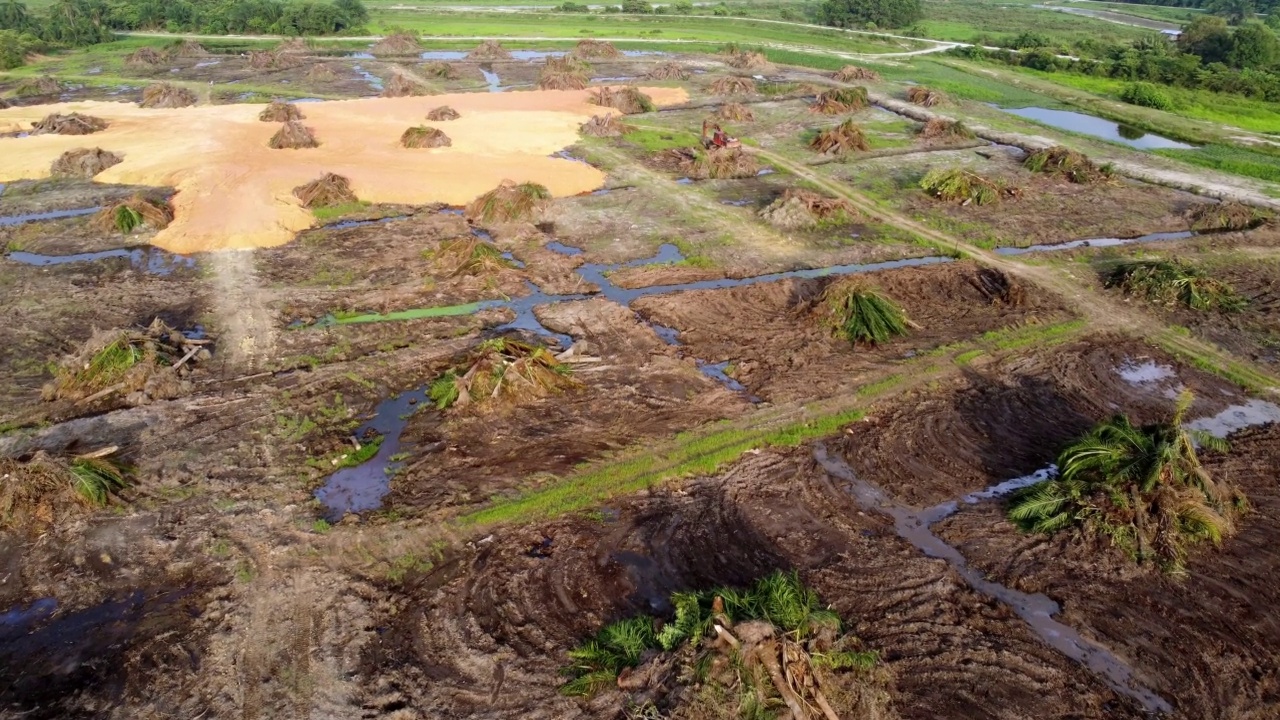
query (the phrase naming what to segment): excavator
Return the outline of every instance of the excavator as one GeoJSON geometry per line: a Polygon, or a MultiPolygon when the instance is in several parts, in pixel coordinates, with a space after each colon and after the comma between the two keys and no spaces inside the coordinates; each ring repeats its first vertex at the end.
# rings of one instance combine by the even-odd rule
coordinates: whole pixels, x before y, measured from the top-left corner
{"type": "Polygon", "coordinates": [[[725,132],[721,128],[717,123],[713,123],[709,118],[703,121],[701,137],[701,144],[705,149],[720,148],[736,148],[741,147],[740,141],[736,138],[731,137],[725,132]]]}

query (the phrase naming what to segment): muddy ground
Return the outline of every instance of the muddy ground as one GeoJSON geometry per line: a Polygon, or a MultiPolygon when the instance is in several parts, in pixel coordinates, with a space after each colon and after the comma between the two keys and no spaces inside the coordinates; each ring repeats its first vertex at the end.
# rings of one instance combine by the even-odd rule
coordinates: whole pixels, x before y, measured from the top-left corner
{"type": "MultiPolygon", "coordinates": [[[[623,139],[585,139],[570,152],[606,170],[608,192],[561,199],[532,221],[482,227],[443,207],[356,207],[274,249],[181,258],[147,249],[147,231],[126,237],[95,224],[91,215],[0,226],[0,454],[25,458],[37,450],[67,455],[115,444],[137,474],[118,502],[100,511],[62,507],[55,523],[0,531],[0,718],[627,718],[628,698],[613,690],[587,702],[558,693],[566,652],[608,622],[642,612],[667,616],[670,591],[745,584],[775,569],[794,569],[880,658],[890,674],[893,714],[904,719],[1147,718],[1142,703],[1056,650],[1008,605],[984,594],[956,567],[908,542],[888,515],[860,504],[854,487],[814,460],[821,448],[900,507],[924,509],[1044,468],[1077,433],[1116,411],[1145,423],[1166,417],[1184,388],[1197,394],[1190,415],[1207,418],[1251,399],[1241,388],[1132,336],[1146,330],[1098,316],[1047,346],[1000,343],[1001,331],[1034,332],[1081,317],[1081,304],[1119,299],[1097,286],[1097,261],[1151,247],[1023,258],[1076,283],[1060,295],[1025,281],[1020,303],[993,302],[974,285],[978,261],[867,269],[860,276],[899,302],[916,326],[907,337],[869,349],[834,339],[812,310],[833,277],[787,277],[723,288],[665,290],[629,303],[620,291],[847,264],[916,259],[939,252],[890,222],[790,233],[765,224],[756,213],[799,179],[785,173],[684,185],[646,165],[643,149],[623,139]],[[315,497],[383,402],[421,389],[483,340],[500,335],[544,341],[572,365],[574,383],[550,396],[441,412],[420,401],[395,410],[403,458],[364,466],[390,486],[376,509],[337,514],[315,497]],[[703,428],[753,428],[786,411],[815,413],[871,390],[863,418],[796,447],[756,448],[716,471],[672,479],[569,515],[478,528],[457,523],[459,515],[531,494],[703,428]],[[183,396],[137,404],[115,395],[83,405],[39,400],[53,363],[99,330],[144,326],[155,318],[210,338],[213,357],[194,368],[183,396]],[[509,266],[459,274],[446,248],[478,239],[509,255],[509,266]],[[354,316],[497,301],[474,314],[343,324],[354,316]],[[63,263],[69,254],[117,250],[117,256],[63,263]],[[56,258],[42,266],[21,252],[56,258]]],[[[967,504],[932,528],[988,579],[1062,603],[1057,619],[1098,643],[1183,718],[1272,718],[1279,711],[1274,534],[1280,438],[1273,424],[1235,433],[1230,455],[1206,455],[1207,467],[1245,488],[1253,508],[1220,551],[1197,551],[1186,579],[1169,578],[1072,537],[1028,538],[1004,520],[999,499],[967,504]]],[[[1029,176],[1005,153],[918,147],[911,122],[871,109],[859,115],[883,156],[813,166],[965,240],[1017,245],[1183,229],[1181,213],[1200,198],[1129,182],[1087,188],[1029,176]],[[993,208],[942,207],[909,188],[927,165],[970,162],[1025,186],[1024,198],[993,208]]],[[[1229,322],[1147,307],[1141,322],[1181,325],[1246,359],[1274,366],[1274,232],[1270,229],[1170,242],[1159,251],[1202,258],[1256,302],[1229,322]]],[[[243,101],[264,90],[346,96],[376,94],[367,77],[424,71],[422,59],[311,56],[295,66],[255,71],[243,56],[213,55],[128,74],[137,85],[164,76],[209,87],[214,102],[243,101]],[[311,77],[314,64],[333,65],[334,79],[311,77]]],[[[0,196],[0,217],[98,206],[142,190],[161,199],[170,191],[60,181],[11,184],[0,196]]],[[[803,100],[756,97],[757,120],[731,129],[774,153],[809,162],[803,134],[838,120],[809,114],[803,100]]],[[[484,69],[505,84],[533,83],[539,64],[526,61],[462,64],[441,90],[484,89],[484,69]]],[[[696,129],[706,106],[641,117],[639,123],[696,129]]],[[[595,63],[595,77],[639,75],[656,57],[595,63]]],[[[121,58],[110,58],[101,73],[125,73],[121,58]]],[[[117,90],[86,86],[75,97],[117,90]]]]}

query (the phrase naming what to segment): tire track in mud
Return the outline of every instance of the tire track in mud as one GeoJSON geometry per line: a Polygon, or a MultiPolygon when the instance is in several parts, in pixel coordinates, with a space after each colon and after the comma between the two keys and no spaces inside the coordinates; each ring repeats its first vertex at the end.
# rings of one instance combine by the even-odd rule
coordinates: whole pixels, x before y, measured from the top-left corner
{"type": "Polygon", "coordinates": [[[232,250],[208,253],[208,262],[211,268],[214,293],[215,313],[222,331],[219,340],[219,355],[224,362],[225,372],[238,372],[254,369],[273,356],[277,335],[274,316],[267,306],[266,295],[258,280],[253,251],[232,250]]]}

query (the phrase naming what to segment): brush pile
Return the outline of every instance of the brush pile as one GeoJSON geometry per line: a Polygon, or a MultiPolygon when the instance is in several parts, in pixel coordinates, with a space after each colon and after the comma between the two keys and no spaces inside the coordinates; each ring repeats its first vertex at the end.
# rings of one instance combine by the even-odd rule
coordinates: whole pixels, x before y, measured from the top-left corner
{"type": "Polygon", "coordinates": [[[73,457],[54,457],[42,451],[24,461],[0,456],[0,529],[12,531],[38,531],[55,523],[69,509],[104,507],[114,495],[126,487],[130,469],[109,457],[119,451],[116,446],[73,457]]]}
{"type": "Polygon", "coordinates": [[[267,51],[255,50],[249,51],[249,64],[252,69],[285,69],[295,67],[302,62],[301,58],[294,52],[279,50],[267,51]]]}
{"type": "Polygon", "coordinates": [[[860,278],[850,278],[830,284],[819,300],[820,312],[824,322],[836,337],[846,340],[853,346],[861,342],[873,345],[878,345],[907,334],[909,326],[913,325],[898,306],[892,300],[860,278]]]}
{"type": "Polygon", "coordinates": [[[852,82],[859,81],[878,82],[882,79],[878,73],[869,69],[852,65],[846,65],[832,75],[834,80],[841,82],[852,82]]]}
{"type": "Polygon", "coordinates": [[[194,92],[186,88],[172,85],[168,83],[157,83],[147,86],[143,91],[143,99],[138,105],[143,108],[159,109],[188,107],[196,104],[198,99],[194,92]]]}
{"type": "Polygon", "coordinates": [[[588,98],[588,102],[595,105],[617,109],[624,114],[634,114],[651,112],[657,108],[651,98],[634,86],[624,86],[616,90],[612,87],[606,86],[593,91],[588,98]]]}
{"type": "Polygon", "coordinates": [[[542,90],[581,90],[587,88],[590,79],[582,71],[570,71],[553,69],[546,66],[540,73],[537,83],[537,87],[542,90]]]}
{"type": "Polygon", "coordinates": [[[1024,165],[1029,171],[1064,177],[1073,183],[1088,184],[1099,182],[1110,178],[1114,174],[1109,166],[1098,167],[1085,155],[1062,146],[1055,146],[1033,153],[1024,161],[1024,165]]]}
{"type": "Polygon", "coordinates": [[[868,151],[870,147],[862,129],[851,120],[847,120],[838,126],[821,131],[815,135],[809,144],[812,149],[822,154],[841,155],[856,151],[868,151]]]}
{"type": "Polygon", "coordinates": [[[726,103],[717,108],[714,114],[716,119],[735,122],[755,122],[754,112],[748,107],[739,103],[726,103]]]}
{"type": "Polygon", "coordinates": [[[596,137],[619,137],[635,129],[623,123],[617,115],[595,115],[588,121],[580,126],[580,132],[585,135],[596,137]]]}
{"type": "Polygon", "coordinates": [[[146,330],[127,330],[95,333],[79,350],[61,359],[54,368],[54,378],[43,387],[42,394],[46,401],[65,400],[84,405],[116,395],[123,396],[127,405],[142,405],[152,400],[178,397],[191,389],[186,379],[196,365],[210,357],[206,340],[192,340],[157,319],[146,330]]]}
{"type": "Polygon", "coordinates": [[[570,368],[559,360],[546,348],[512,339],[496,338],[481,343],[462,364],[448,370],[433,381],[429,389],[429,396],[439,410],[459,409],[501,400],[510,406],[557,394],[579,384],[570,376],[570,368]]]}
{"type": "Polygon", "coordinates": [[[810,229],[825,225],[842,225],[850,223],[858,217],[858,213],[851,203],[843,199],[828,197],[809,190],[794,188],[788,188],[778,199],[759,212],[759,216],[776,227],[788,230],[810,229]]]}
{"type": "Polygon", "coordinates": [[[116,231],[127,235],[139,229],[159,230],[168,226],[173,220],[173,212],[167,203],[154,201],[140,195],[135,195],[125,200],[108,206],[94,216],[95,225],[105,231],[116,231]]]}
{"type": "Polygon", "coordinates": [[[407,129],[402,135],[400,142],[403,147],[413,149],[451,147],[451,139],[439,129],[428,126],[418,126],[407,129]]]}
{"type": "Polygon", "coordinates": [[[303,55],[309,52],[308,40],[300,37],[294,37],[282,41],[273,51],[278,54],[284,54],[303,55]]]}
{"type": "Polygon", "coordinates": [[[158,65],[165,61],[164,55],[152,47],[143,47],[126,56],[124,62],[127,67],[151,66],[158,65]]]}
{"type": "Polygon", "coordinates": [[[56,177],[90,179],[108,168],[123,162],[123,158],[113,153],[97,148],[82,148],[67,151],[54,161],[51,166],[51,176],[56,177]]]}
{"type": "Polygon", "coordinates": [[[745,70],[765,70],[772,69],[773,65],[769,62],[763,52],[755,51],[748,51],[733,47],[727,51],[726,64],[736,69],[745,70]]]}
{"type": "Polygon", "coordinates": [[[926,107],[933,107],[945,102],[945,97],[939,92],[923,86],[914,86],[908,89],[906,96],[908,101],[914,104],[926,107]]]}
{"type": "Polygon", "coordinates": [[[337,79],[337,74],[331,65],[321,63],[313,65],[308,69],[306,77],[308,80],[325,82],[337,79]]]}
{"type": "Polygon", "coordinates": [[[1226,312],[1239,312],[1247,305],[1247,300],[1236,293],[1230,285],[1210,277],[1203,269],[1175,260],[1153,260],[1128,261],[1118,264],[1106,280],[1106,287],[1119,287],[1127,294],[1141,296],[1154,303],[1166,305],[1180,305],[1196,311],[1215,310],[1226,312]]]}
{"type": "Polygon", "coordinates": [[[809,110],[816,113],[832,115],[854,112],[866,108],[869,104],[868,95],[865,87],[854,87],[850,88],[840,88],[828,90],[817,95],[815,101],[809,105],[809,110]]]}
{"type": "Polygon", "coordinates": [[[1018,307],[1024,304],[1026,297],[1025,288],[1002,271],[992,268],[981,268],[969,279],[971,284],[992,304],[1002,303],[1011,307],[1018,307]]]}
{"type": "Polygon", "coordinates": [[[754,81],[749,78],[734,76],[725,76],[717,79],[711,84],[710,89],[713,94],[722,96],[735,95],[747,95],[756,93],[756,86],[754,81]]]}
{"type": "Polygon", "coordinates": [[[21,81],[14,89],[14,95],[18,97],[47,96],[60,94],[64,88],[55,78],[46,75],[35,78],[27,78],[21,81]]]}
{"type": "Polygon", "coordinates": [[[459,112],[446,105],[434,108],[428,112],[426,119],[430,121],[449,121],[459,119],[461,116],[459,112]]]}
{"type": "Polygon", "coordinates": [[[593,39],[583,39],[578,42],[571,54],[577,57],[585,59],[611,59],[621,57],[622,53],[610,42],[593,39]]]}
{"type": "Polygon", "coordinates": [[[471,60],[487,61],[506,60],[511,59],[511,54],[497,40],[485,40],[467,54],[466,59],[471,60]]]}
{"type": "Polygon", "coordinates": [[[375,56],[392,55],[419,55],[422,51],[422,47],[416,35],[405,32],[398,32],[387,36],[373,45],[370,52],[375,56]]]}
{"type": "Polygon", "coordinates": [[[974,139],[976,134],[961,122],[939,117],[934,117],[922,125],[917,132],[917,136],[922,139],[928,141],[936,140],[946,142],[955,142],[974,139]]]}
{"type": "Polygon", "coordinates": [[[386,85],[379,96],[385,98],[412,97],[423,96],[432,94],[430,89],[400,73],[396,73],[386,85]]]}
{"type": "Polygon", "coordinates": [[[265,122],[286,122],[302,120],[305,116],[301,112],[295,104],[285,102],[277,100],[270,103],[258,116],[260,121],[265,122]]]}
{"type": "Polygon", "coordinates": [[[510,180],[504,180],[497,188],[481,195],[471,202],[465,209],[466,216],[475,221],[486,223],[521,221],[531,220],[542,212],[548,205],[552,197],[550,192],[545,186],[532,182],[516,183],[510,180]]]}
{"type": "Polygon", "coordinates": [[[166,54],[171,58],[187,58],[204,57],[209,55],[208,50],[195,41],[188,39],[184,39],[168,47],[166,54]]]}
{"type": "Polygon", "coordinates": [[[60,114],[52,114],[48,115],[33,125],[32,135],[52,134],[65,135],[86,135],[105,130],[108,126],[107,121],[94,117],[71,113],[66,115],[60,114]]]}
{"type": "Polygon", "coordinates": [[[757,176],[760,170],[760,165],[754,156],[743,152],[741,148],[674,148],[659,153],[654,159],[655,165],[678,173],[694,180],[717,179],[739,179],[757,176]]]}
{"type": "Polygon", "coordinates": [[[689,76],[687,72],[680,63],[673,61],[665,61],[653,67],[646,73],[645,77],[654,80],[687,80],[689,76]]]}
{"type": "Polygon", "coordinates": [[[273,149],[309,149],[319,147],[319,143],[311,129],[296,121],[291,121],[285,123],[273,136],[269,142],[269,147],[273,149]]]}
{"type": "Polygon", "coordinates": [[[437,78],[447,80],[456,78],[458,74],[455,66],[447,62],[441,61],[432,61],[426,63],[421,66],[422,72],[426,75],[437,78]]]}
{"type": "Polygon", "coordinates": [[[1236,231],[1250,229],[1269,221],[1273,218],[1269,213],[1235,201],[1224,201],[1195,206],[1185,214],[1185,219],[1192,230],[1201,231],[1214,231],[1223,230],[1236,231]]]}
{"type": "Polygon", "coordinates": [[[348,178],[332,173],[327,173],[319,178],[301,186],[294,188],[293,195],[300,200],[303,207],[310,209],[321,207],[331,207],[355,203],[359,200],[351,188],[348,178]]]}
{"type": "Polygon", "coordinates": [[[962,206],[991,204],[1005,198],[1016,198],[1021,196],[1021,190],[1015,187],[1011,187],[1001,180],[991,180],[961,168],[937,168],[927,173],[920,182],[920,187],[933,197],[950,202],[959,202],[962,206]]]}
{"type": "Polygon", "coordinates": [[[785,718],[792,720],[885,719],[895,717],[890,706],[889,675],[879,667],[879,655],[866,649],[858,638],[844,631],[842,620],[801,583],[796,573],[775,572],[746,589],[718,588],[709,592],[677,592],[670,596],[675,618],[634,617],[611,624],[568,654],[572,663],[561,672],[570,678],[560,689],[564,695],[590,697],[609,688],[635,694],[624,699],[629,706],[664,707],[672,718],[785,718]]]}
{"type": "Polygon", "coordinates": [[[512,267],[510,263],[495,246],[472,236],[442,243],[433,258],[434,265],[443,273],[451,277],[463,275],[485,275],[512,267]]]}

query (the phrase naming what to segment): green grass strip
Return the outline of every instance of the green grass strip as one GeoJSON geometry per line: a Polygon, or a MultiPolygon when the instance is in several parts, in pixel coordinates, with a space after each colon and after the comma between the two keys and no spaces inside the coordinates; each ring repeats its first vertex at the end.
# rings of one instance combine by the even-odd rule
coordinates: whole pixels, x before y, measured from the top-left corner
{"type": "Polygon", "coordinates": [[[1200,352],[1183,338],[1178,336],[1175,331],[1170,330],[1159,333],[1152,338],[1157,345],[1168,352],[1185,360],[1200,370],[1213,374],[1255,393],[1264,394],[1275,390],[1278,385],[1276,379],[1263,374],[1239,362],[1226,357],[1210,355],[1200,352]]]}
{"type": "Polygon", "coordinates": [[[349,316],[336,316],[331,323],[339,325],[411,320],[452,316],[471,315],[489,306],[493,301],[481,301],[458,305],[423,308],[417,308],[385,314],[374,313],[349,316]]]}

